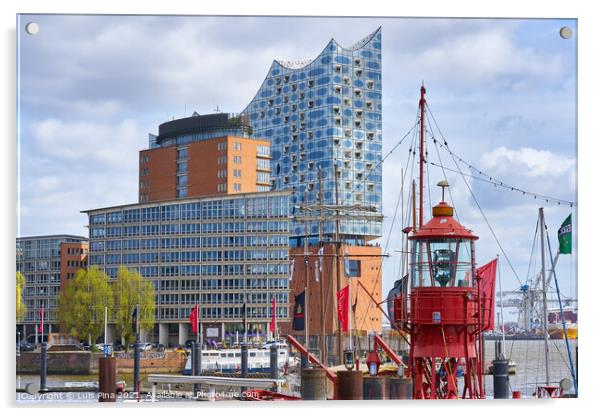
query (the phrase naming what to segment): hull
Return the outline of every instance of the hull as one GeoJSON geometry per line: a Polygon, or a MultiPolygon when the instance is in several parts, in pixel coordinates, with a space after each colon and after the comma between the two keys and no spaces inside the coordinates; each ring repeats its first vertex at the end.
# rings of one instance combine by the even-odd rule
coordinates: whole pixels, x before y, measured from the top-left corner
{"type": "MultiPolygon", "coordinates": [[[[225,349],[223,350],[203,350],[201,360],[201,373],[241,373],[240,363],[241,365],[240,349],[225,349]]],[[[249,348],[248,365],[248,373],[270,373],[270,349],[265,349],[249,348]]],[[[289,362],[288,347],[278,347],[278,367],[281,368],[289,362]]],[[[183,375],[192,375],[192,358],[189,354],[185,367],[183,371],[183,375]]]]}

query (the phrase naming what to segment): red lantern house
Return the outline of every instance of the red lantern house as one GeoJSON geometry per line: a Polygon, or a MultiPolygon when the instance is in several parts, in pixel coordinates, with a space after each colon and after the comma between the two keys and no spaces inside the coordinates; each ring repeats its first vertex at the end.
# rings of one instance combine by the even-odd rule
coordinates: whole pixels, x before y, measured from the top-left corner
{"type": "Polygon", "coordinates": [[[395,318],[410,335],[409,365],[414,384],[413,399],[452,399],[460,397],[460,389],[463,398],[484,398],[482,374],[481,335],[483,315],[480,296],[480,282],[475,273],[474,243],[479,238],[453,218],[453,207],[444,202],[444,192],[448,182],[442,181],[437,185],[442,187],[443,200],[432,209],[433,218],[408,237],[410,242],[410,259],[409,292],[396,298],[395,318]]]}

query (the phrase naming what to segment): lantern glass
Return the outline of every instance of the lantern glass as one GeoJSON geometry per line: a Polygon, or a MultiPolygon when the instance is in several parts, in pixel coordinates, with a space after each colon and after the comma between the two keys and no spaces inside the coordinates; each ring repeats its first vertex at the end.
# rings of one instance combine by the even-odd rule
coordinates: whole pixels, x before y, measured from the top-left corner
{"type": "Polygon", "coordinates": [[[412,287],[471,287],[473,283],[472,274],[472,260],[471,241],[466,239],[441,238],[439,239],[419,240],[413,241],[411,266],[412,280],[412,287]]]}

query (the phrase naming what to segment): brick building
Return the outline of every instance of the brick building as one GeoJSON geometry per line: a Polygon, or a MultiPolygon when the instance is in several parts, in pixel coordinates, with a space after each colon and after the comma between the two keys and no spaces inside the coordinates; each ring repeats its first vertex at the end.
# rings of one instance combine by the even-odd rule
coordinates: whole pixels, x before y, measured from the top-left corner
{"type": "Polygon", "coordinates": [[[171,121],[160,125],[158,136],[150,135],[150,149],[140,151],[139,188],[139,202],[147,202],[213,195],[270,191],[270,141],[249,137],[250,130],[245,117],[230,117],[224,113],[201,115],[195,114],[190,117],[171,121]]]}

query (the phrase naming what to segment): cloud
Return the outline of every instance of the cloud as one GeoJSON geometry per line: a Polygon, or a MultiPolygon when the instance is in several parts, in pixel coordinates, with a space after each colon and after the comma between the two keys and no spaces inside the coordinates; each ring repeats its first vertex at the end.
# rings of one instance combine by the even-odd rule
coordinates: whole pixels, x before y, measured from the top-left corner
{"type": "Polygon", "coordinates": [[[72,121],[68,122],[54,119],[47,119],[31,124],[31,153],[40,157],[51,159],[59,165],[64,164],[71,168],[84,167],[106,171],[116,169],[129,169],[137,172],[137,151],[143,142],[144,133],[140,130],[134,120],[124,120],[116,125],[111,125],[93,121],[72,121]]]}
{"type": "Polygon", "coordinates": [[[576,160],[572,158],[566,158],[546,150],[540,150],[529,148],[521,148],[517,150],[512,150],[505,147],[500,147],[483,155],[481,162],[483,167],[489,169],[495,169],[498,173],[508,174],[512,172],[520,172],[520,174],[531,178],[540,177],[548,177],[552,179],[569,175],[574,171],[576,160]]]}

